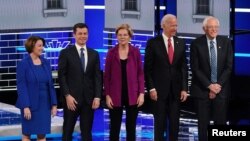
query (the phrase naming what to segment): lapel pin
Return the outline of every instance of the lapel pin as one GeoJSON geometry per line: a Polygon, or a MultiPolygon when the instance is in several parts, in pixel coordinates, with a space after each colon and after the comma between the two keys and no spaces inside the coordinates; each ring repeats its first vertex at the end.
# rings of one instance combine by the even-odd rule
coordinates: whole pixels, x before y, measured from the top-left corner
{"type": "Polygon", "coordinates": [[[221,46],[218,47],[221,48],[221,46]]]}

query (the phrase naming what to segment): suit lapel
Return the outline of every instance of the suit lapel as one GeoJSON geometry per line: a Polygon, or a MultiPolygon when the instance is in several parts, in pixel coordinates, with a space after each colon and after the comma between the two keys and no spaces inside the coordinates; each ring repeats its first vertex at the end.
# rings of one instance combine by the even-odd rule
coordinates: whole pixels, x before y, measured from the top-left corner
{"type": "Polygon", "coordinates": [[[201,49],[202,49],[201,53],[204,53],[201,55],[205,57],[205,60],[208,60],[205,62],[207,62],[210,69],[210,56],[208,48],[207,39],[205,35],[204,35],[202,39],[203,41],[201,43],[201,49]]]}
{"type": "Polygon", "coordinates": [[[173,37],[174,43],[174,50],[173,63],[172,63],[173,65],[176,61],[178,56],[179,56],[180,50],[179,43],[177,37],[173,37]]]}
{"type": "Polygon", "coordinates": [[[114,50],[115,48],[114,53],[115,60],[119,63],[117,64],[120,64],[120,58],[119,53],[119,49],[118,45],[116,46],[115,46],[114,50]]]}
{"type": "Polygon", "coordinates": [[[28,63],[33,73],[33,75],[35,78],[38,83],[38,79],[35,72],[34,73],[35,70],[32,59],[30,56],[30,54],[28,58],[28,63]]]}
{"type": "Polygon", "coordinates": [[[88,47],[87,50],[88,57],[87,55],[88,59],[86,60],[88,60],[86,65],[86,69],[85,72],[87,72],[89,68],[89,63],[90,63],[92,59],[92,55],[93,56],[91,51],[88,47]]]}
{"type": "Polygon", "coordinates": [[[217,69],[219,65],[220,67],[221,62],[220,64],[220,58],[222,55],[222,48],[223,50],[222,46],[223,48],[222,43],[219,37],[217,36],[216,40],[217,44],[217,49],[216,47],[217,51],[217,69]]]}
{"type": "Polygon", "coordinates": [[[81,65],[82,67],[82,63],[81,63],[79,54],[75,45],[73,46],[71,46],[70,51],[70,56],[72,57],[73,61],[74,62],[75,62],[78,67],[79,65],[79,70],[80,68],[82,72],[83,71],[81,65]]]}
{"type": "MultiPolygon", "coordinates": [[[[51,75],[49,70],[51,69],[49,68],[48,68],[46,64],[44,63],[46,63],[44,58],[42,57],[40,57],[42,67],[46,73],[46,75],[50,78],[51,75]]],[[[29,64],[29,65],[37,82],[38,82],[38,77],[36,72],[35,74],[35,65],[34,65],[32,60],[30,56],[28,60],[29,64]]]]}
{"type": "MultiPolygon", "coordinates": [[[[46,75],[50,78],[51,75],[49,70],[51,69],[49,68],[48,68],[44,58],[41,57],[40,60],[41,58],[42,66],[43,68],[46,73],[46,75]]],[[[50,82],[50,81],[49,80],[49,82],[50,82]]]]}
{"type": "Polygon", "coordinates": [[[161,34],[159,41],[159,47],[161,51],[163,54],[162,54],[166,60],[166,63],[167,61],[169,65],[169,59],[166,46],[164,42],[163,36],[161,34]]]}

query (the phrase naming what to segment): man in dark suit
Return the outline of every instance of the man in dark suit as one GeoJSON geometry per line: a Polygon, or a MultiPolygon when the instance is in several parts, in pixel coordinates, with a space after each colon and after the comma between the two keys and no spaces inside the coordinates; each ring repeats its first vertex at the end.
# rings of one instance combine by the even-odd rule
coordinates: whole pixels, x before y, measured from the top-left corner
{"type": "Polygon", "coordinates": [[[185,45],[184,41],[175,36],[177,28],[177,20],[175,16],[170,14],[166,14],[162,19],[161,24],[163,31],[162,35],[160,35],[148,41],[147,44],[144,63],[145,77],[147,88],[153,103],[154,127],[154,141],[164,141],[164,133],[167,126],[167,118],[169,121],[169,137],[171,141],[177,141],[178,137],[179,126],[180,108],[180,102],[187,100],[187,67],[185,59],[185,45]]]}
{"type": "Polygon", "coordinates": [[[230,40],[226,37],[218,36],[219,20],[214,17],[210,16],[205,18],[203,22],[203,29],[206,34],[202,36],[193,41],[191,45],[191,60],[192,78],[191,95],[196,98],[196,103],[198,118],[198,132],[200,141],[207,141],[207,126],[209,125],[211,115],[215,125],[216,124],[221,124],[225,125],[226,121],[228,98],[230,92],[229,88],[231,71],[232,71],[233,57],[233,53],[230,40]]]}
{"type": "Polygon", "coordinates": [[[76,23],[73,28],[73,34],[76,42],[74,46],[67,47],[67,48],[61,51],[59,58],[58,72],[60,88],[63,100],[64,110],[63,135],[63,141],[72,141],[72,135],[78,116],[80,116],[80,124],[81,134],[82,140],[88,141],[92,141],[92,135],[91,133],[94,115],[94,109],[98,108],[100,104],[101,91],[102,87],[101,78],[100,68],[100,64],[98,52],[90,48],[86,48],[86,43],[88,39],[88,28],[86,24],[82,23],[76,23]]]}

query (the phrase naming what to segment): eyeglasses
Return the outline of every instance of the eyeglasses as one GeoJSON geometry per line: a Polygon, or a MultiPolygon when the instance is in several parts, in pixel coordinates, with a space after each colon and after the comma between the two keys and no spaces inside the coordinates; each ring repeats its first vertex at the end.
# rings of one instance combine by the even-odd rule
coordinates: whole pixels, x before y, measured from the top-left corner
{"type": "Polygon", "coordinates": [[[129,36],[129,34],[117,34],[118,37],[125,37],[129,36]]]}
{"type": "Polygon", "coordinates": [[[211,30],[212,29],[218,30],[219,28],[219,26],[207,26],[207,29],[211,30]]]}

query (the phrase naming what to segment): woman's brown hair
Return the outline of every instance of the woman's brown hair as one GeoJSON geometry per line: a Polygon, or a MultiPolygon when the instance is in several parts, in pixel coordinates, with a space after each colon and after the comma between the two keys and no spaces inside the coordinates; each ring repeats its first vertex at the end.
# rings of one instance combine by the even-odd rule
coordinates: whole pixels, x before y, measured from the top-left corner
{"type": "Polygon", "coordinates": [[[44,43],[42,44],[45,45],[45,40],[42,38],[38,36],[31,36],[26,40],[25,45],[26,50],[29,54],[32,53],[34,48],[37,41],[40,40],[44,43]]]}

